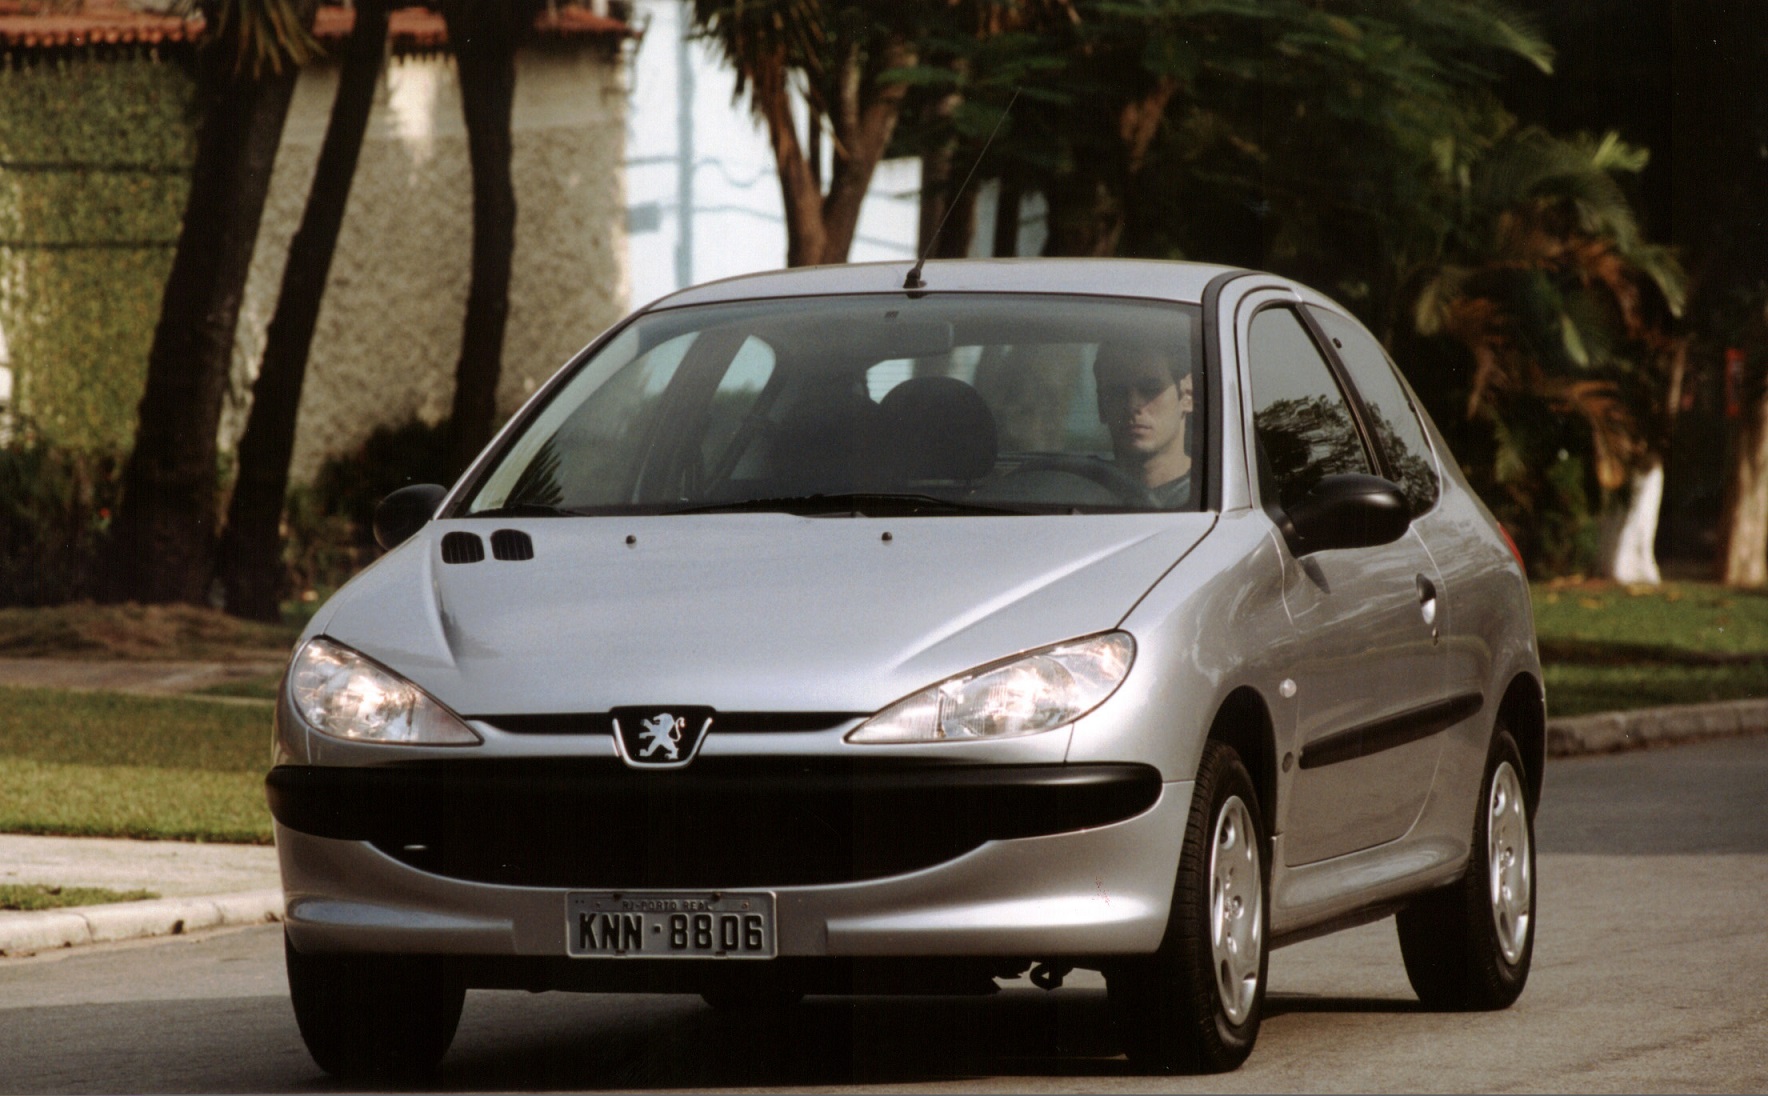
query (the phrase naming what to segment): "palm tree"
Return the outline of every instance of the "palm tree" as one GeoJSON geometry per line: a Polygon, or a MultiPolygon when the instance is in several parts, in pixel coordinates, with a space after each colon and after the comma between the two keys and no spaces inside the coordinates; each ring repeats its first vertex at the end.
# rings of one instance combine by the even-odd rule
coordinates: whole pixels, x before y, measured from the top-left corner
{"type": "Polygon", "coordinates": [[[291,242],[246,425],[238,450],[238,472],[222,540],[220,566],[227,611],[237,616],[272,621],[279,619],[282,578],[280,528],[301,394],[311,342],[386,49],[389,0],[356,0],[354,26],[342,56],[338,88],[300,225],[291,242]]]}
{"type": "Polygon", "coordinates": [[[510,166],[512,154],[511,119],[516,78],[515,53],[531,32],[543,0],[442,0],[440,7],[447,26],[448,39],[457,61],[472,177],[473,230],[470,285],[450,421],[452,467],[462,471],[491,438],[495,418],[515,240],[516,198],[510,166]]]}
{"type": "Polygon", "coordinates": [[[1478,164],[1466,191],[1464,228],[1448,245],[1453,256],[1422,281],[1414,305],[1414,324],[1420,335],[1446,334],[1464,347],[1472,362],[1461,405],[1464,421],[1488,424],[1496,443],[1488,480],[1524,511],[1538,510],[1542,454],[1564,441],[1556,419],[1572,418],[1583,425],[1596,481],[1606,493],[1630,486],[1631,513],[1613,516],[1607,569],[1625,581],[1657,582],[1652,548],[1671,418],[1678,401],[1685,359],[1683,342],[1668,331],[1668,321],[1682,312],[1686,278],[1670,250],[1644,240],[1616,174],[1642,170],[1647,154],[1615,136],[1561,140],[1533,127],[1511,135],[1478,164]]]}
{"type": "Polygon", "coordinates": [[[123,495],[107,552],[108,596],[150,602],[205,602],[214,568],[217,485],[217,433],[240,305],[284,121],[299,66],[314,49],[309,31],[317,0],[206,0],[200,5],[208,30],[199,58],[197,150],[186,209],[150,353],[135,442],[123,476],[123,495]]]}
{"type": "Polygon", "coordinates": [[[694,0],[694,18],[704,36],[715,42],[735,72],[737,95],[747,92],[754,112],[767,126],[783,196],[788,237],[787,262],[790,266],[845,262],[856,231],[861,206],[874,171],[889,146],[909,90],[907,71],[918,62],[918,39],[944,17],[943,6],[887,0],[847,3],[831,0],[694,0]],[[794,84],[808,114],[802,135],[793,114],[794,84]],[[823,169],[825,138],[831,146],[827,181],[823,169]]]}

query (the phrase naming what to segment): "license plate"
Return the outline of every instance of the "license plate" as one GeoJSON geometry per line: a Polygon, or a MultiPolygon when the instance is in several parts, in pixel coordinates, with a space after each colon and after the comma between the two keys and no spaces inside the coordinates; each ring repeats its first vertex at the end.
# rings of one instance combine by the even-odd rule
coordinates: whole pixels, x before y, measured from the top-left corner
{"type": "Polygon", "coordinates": [[[680,958],[763,959],[775,957],[775,895],[763,892],[571,892],[567,897],[567,954],[574,958],[680,958]]]}

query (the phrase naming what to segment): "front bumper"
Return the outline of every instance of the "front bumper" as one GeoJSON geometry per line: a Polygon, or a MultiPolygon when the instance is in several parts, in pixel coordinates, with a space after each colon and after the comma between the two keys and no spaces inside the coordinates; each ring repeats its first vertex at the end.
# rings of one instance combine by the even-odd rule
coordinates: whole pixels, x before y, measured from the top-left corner
{"type": "MultiPolygon", "coordinates": [[[[740,774],[702,770],[699,798],[662,797],[639,815],[662,827],[658,842],[636,857],[620,850],[622,803],[583,774],[559,773],[521,800],[483,791],[465,799],[449,777],[389,783],[373,793],[374,770],[281,768],[270,779],[290,938],[301,951],[426,953],[467,957],[564,957],[567,896],[573,889],[767,889],[776,894],[778,955],[786,957],[1079,957],[1151,953],[1164,934],[1192,783],[1161,783],[1137,766],[977,766],[922,770],[906,800],[889,772],[811,775],[811,813],[799,817],[810,854],[709,861],[693,848],[695,833],[713,848],[733,835],[775,844],[792,836],[778,826],[791,811],[754,811],[767,824],[753,831],[730,803],[782,801],[740,774]],[[681,809],[700,824],[671,826],[681,809]],[[339,796],[351,781],[365,786],[339,796]]],[[[588,959],[571,966],[619,967],[630,960],[588,959]]]]}

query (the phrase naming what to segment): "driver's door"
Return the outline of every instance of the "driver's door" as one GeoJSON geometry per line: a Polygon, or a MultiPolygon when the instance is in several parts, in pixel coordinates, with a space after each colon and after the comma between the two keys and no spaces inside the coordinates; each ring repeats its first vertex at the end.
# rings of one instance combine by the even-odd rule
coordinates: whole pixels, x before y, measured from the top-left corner
{"type": "MultiPolygon", "coordinates": [[[[1285,857],[1290,864],[1304,864],[1363,849],[1402,837],[1416,819],[1430,788],[1441,740],[1427,732],[1448,690],[1435,622],[1441,577],[1414,530],[1383,545],[1321,551],[1298,557],[1286,548],[1284,600],[1295,629],[1287,670],[1294,713],[1294,773],[1282,819],[1285,857]]],[[[1295,309],[1280,305],[1262,308],[1252,318],[1247,340],[1257,475],[1262,505],[1278,519],[1326,474],[1379,474],[1380,468],[1341,379],[1295,309]]]]}

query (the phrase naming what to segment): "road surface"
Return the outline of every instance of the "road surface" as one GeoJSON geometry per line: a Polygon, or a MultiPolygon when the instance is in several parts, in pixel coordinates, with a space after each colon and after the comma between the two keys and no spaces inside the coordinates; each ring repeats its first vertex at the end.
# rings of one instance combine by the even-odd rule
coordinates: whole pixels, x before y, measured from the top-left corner
{"type": "MultiPolygon", "coordinates": [[[[1207,1078],[1138,1077],[1119,1055],[1098,979],[1077,976],[1053,994],[1017,983],[991,999],[815,998],[783,1016],[738,1019],[714,1013],[692,998],[472,992],[455,1044],[430,1086],[443,1090],[812,1088],[908,1091],[1765,1091],[1768,1080],[1768,736],[1554,763],[1539,824],[1539,937],[1531,983],[1516,1007],[1496,1014],[1440,1015],[1421,1012],[1406,982],[1390,920],[1273,954],[1267,1020],[1251,1061],[1235,1075],[1207,1078]]],[[[0,1092],[324,1091],[337,1089],[306,1057],[287,1001],[278,928],[266,927],[0,961],[0,1092]]]]}

